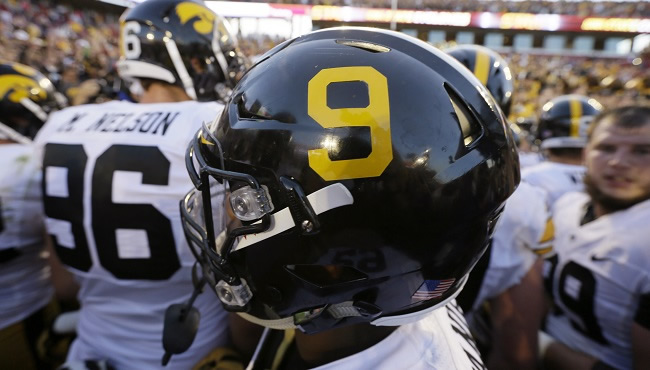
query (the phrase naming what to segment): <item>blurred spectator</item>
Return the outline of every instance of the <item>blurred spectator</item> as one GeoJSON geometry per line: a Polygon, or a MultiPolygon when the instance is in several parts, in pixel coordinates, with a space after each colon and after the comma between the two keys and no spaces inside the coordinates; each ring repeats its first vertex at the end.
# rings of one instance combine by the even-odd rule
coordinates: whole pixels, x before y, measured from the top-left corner
{"type": "Polygon", "coordinates": [[[573,94],[587,95],[599,101],[607,109],[633,104],[641,104],[650,99],[650,69],[643,65],[634,65],[630,60],[623,58],[600,58],[569,56],[545,56],[541,58],[530,54],[504,54],[508,60],[515,77],[515,89],[514,104],[510,119],[516,122],[534,119],[539,115],[542,105],[552,98],[560,95],[573,94]]]}
{"type": "Polygon", "coordinates": [[[0,54],[5,60],[23,63],[40,71],[50,78],[58,89],[66,94],[72,104],[92,102],[87,100],[100,96],[106,92],[102,91],[102,86],[108,86],[108,82],[114,79],[113,65],[120,55],[117,46],[119,13],[101,13],[95,9],[85,9],[75,8],[50,0],[9,0],[0,4],[0,54]],[[69,92],[77,92],[83,91],[83,96],[72,96],[69,92]],[[94,82],[83,83],[91,78],[94,82]]]}
{"type": "MultiPolygon", "coordinates": [[[[117,44],[119,33],[117,18],[123,9],[118,8],[98,9],[96,0],[82,9],[51,0],[6,0],[0,4],[0,54],[4,60],[21,62],[39,70],[51,79],[58,89],[66,94],[72,104],[92,103],[124,96],[127,90],[115,73],[114,64],[120,56],[117,44]],[[87,80],[93,80],[80,89],[80,85],[87,80]],[[80,91],[84,92],[84,96],[75,96],[80,91]]],[[[511,120],[519,123],[536,119],[542,103],[555,96],[575,93],[594,97],[607,108],[642,102],[650,97],[650,70],[647,63],[650,58],[650,50],[640,57],[643,64],[634,66],[628,59],[591,58],[572,56],[545,56],[540,58],[533,54],[502,53],[511,65],[516,80],[511,120]]],[[[562,2],[540,1],[399,0],[399,7],[434,10],[503,12],[508,11],[586,15],[596,12],[602,16],[650,16],[650,2],[562,2]]],[[[285,39],[260,34],[239,40],[242,51],[253,60],[285,39]]],[[[391,0],[278,0],[273,2],[319,5],[336,5],[390,7],[391,0]]],[[[75,4],[86,4],[69,0],[75,4]]]]}
{"type": "MultiPolygon", "coordinates": [[[[532,0],[523,1],[517,0],[398,0],[398,8],[407,9],[451,11],[488,12],[498,13],[503,12],[518,12],[542,14],[564,14],[582,16],[596,15],[607,17],[650,17],[650,3],[646,1],[630,1],[626,2],[616,1],[601,1],[597,2],[591,1],[554,1],[532,0]]],[[[299,0],[234,0],[236,1],[303,4],[320,5],[349,6],[369,8],[391,8],[392,0],[315,0],[311,1],[299,0]]]]}

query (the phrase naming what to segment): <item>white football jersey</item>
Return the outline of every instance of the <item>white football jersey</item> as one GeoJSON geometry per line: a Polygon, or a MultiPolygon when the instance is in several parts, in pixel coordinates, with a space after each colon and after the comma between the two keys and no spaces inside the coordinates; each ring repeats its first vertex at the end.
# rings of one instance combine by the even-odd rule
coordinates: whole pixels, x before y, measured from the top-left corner
{"type": "Polygon", "coordinates": [[[506,202],[503,212],[496,226],[492,239],[488,266],[485,272],[479,292],[471,308],[476,309],[485,301],[497,296],[521,281],[540,255],[544,255],[550,252],[549,240],[545,235],[550,214],[547,210],[545,192],[531,185],[522,182],[506,202]]]}
{"type": "Polygon", "coordinates": [[[603,216],[581,225],[589,200],[587,194],[573,193],[560,198],[553,210],[553,219],[555,226],[555,244],[556,256],[545,263],[545,277],[550,287],[556,309],[548,315],[546,329],[550,335],[570,347],[598,358],[614,368],[632,369],[631,326],[636,321],[645,327],[649,326],[647,314],[650,292],[650,230],[648,222],[650,218],[650,200],[638,204],[628,209],[603,216]]]}
{"type": "Polygon", "coordinates": [[[574,165],[558,163],[546,161],[536,165],[523,169],[521,177],[523,181],[543,189],[547,192],[547,200],[550,208],[564,193],[579,191],[583,191],[584,187],[583,179],[585,171],[585,167],[580,165],[574,165]]]}
{"type": "Polygon", "coordinates": [[[529,167],[536,165],[540,163],[544,160],[542,155],[540,153],[536,152],[519,152],[519,157],[520,167],[522,170],[529,167]]]}
{"type": "MultiPolygon", "coordinates": [[[[406,369],[413,370],[436,369],[480,370],[485,368],[475,344],[464,320],[462,311],[454,300],[448,304],[433,311],[420,321],[400,326],[386,338],[369,348],[355,354],[315,368],[317,370],[375,369],[380,370],[406,369]]],[[[286,343],[294,339],[290,332],[284,334],[283,340],[278,340],[272,335],[267,336],[265,342],[261,342],[258,348],[260,352],[258,359],[254,364],[250,364],[248,368],[256,370],[273,368],[271,364],[281,364],[280,368],[291,368],[285,362],[284,357],[288,351],[286,343]]]]}
{"type": "Polygon", "coordinates": [[[33,157],[34,149],[31,145],[17,144],[0,144],[0,329],[7,327],[27,317],[44,306],[52,299],[53,291],[50,281],[50,271],[44,246],[44,230],[40,184],[40,172],[37,161],[33,157]]]}
{"type": "MultiPolygon", "coordinates": [[[[212,122],[224,107],[220,104],[193,102],[142,104],[115,101],[102,104],[71,107],[53,114],[37,136],[36,143],[42,151],[46,224],[60,259],[77,277],[81,287],[79,297],[82,307],[77,330],[78,336],[68,356],[68,362],[89,358],[106,359],[117,368],[159,368],[163,354],[162,337],[165,310],[170,304],[187,301],[192,293],[191,270],[195,260],[185,241],[180,219],[179,200],[193,187],[185,168],[185,153],[189,142],[204,122],[212,122]]],[[[227,340],[226,314],[216,296],[209,291],[200,295],[195,304],[201,315],[201,324],[196,338],[187,352],[173,356],[168,369],[187,369],[217,346],[223,345],[227,340]]]]}
{"type": "Polygon", "coordinates": [[[363,351],[353,355],[316,368],[317,370],[354,369],[407,369],[411,370],[438,369],[442,370],[451,369],[475,370],[486,369],[464,320],[462,311],[453,300],[447,305],[435,310],[425,318],[417,322],[401,326],[382,341],[363,351]]]}

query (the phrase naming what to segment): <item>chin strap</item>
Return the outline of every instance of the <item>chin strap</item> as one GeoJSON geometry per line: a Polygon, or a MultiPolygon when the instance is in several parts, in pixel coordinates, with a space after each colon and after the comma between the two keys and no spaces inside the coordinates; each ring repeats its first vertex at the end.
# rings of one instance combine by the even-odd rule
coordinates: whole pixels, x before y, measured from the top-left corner
{"type": "MultiPolygon", "coordinates": [[[[299,329],[301,325],[296,325],[296,321],[304,320],[308,322],[310,314],[313,317],[318,316],[322,313],[317,310],[313,310],[307,313],[296,314],[296,317],[290,317],[272,320],[268,320],[260,319],[244,312],[237,312],[242,318],[255,324],[263,326],[267,328],[279,330],[295,329],[299,329]]],[[[338,320],[348,317],[360,317],[365,315],[354,305],[353,301],[348,301],[335,304],[329,305],[325,310],[331,317],[338,320]]]]}
{"type": "MultiPolygon", "coordinates": [[[[436,309],[444,306],[454,299],[460,292],[467,281],[467,274],[459,282],[460,288],[444,300],[435,305],[419,311],[407,314],[391,316],[382,316],[371,321],[370,324],[376,326],[398,326],[415,322],[420,320],[436,309]]],[[[308,312],[296,314],[295,316],[272,320],[264,320],[243,312],[237,312],[238,315],[248,321],[267,328],[279,330],[296,329],[300,329],[300,324],[295,323],[303,320],[307,323],[310,319],[320,315],[319,309],[308,312]]],[[[367,316],[372,313],[365,310],[353,301],[348,301],[330,305],[325,310],[331,317],[338,320],[343,318],[367,316]]]]}
{"type": "Polygon", "coordinates": [[[294,323],[293,317],[289,317],[281,319],[272,320],[268,320],[260,319],[249,314],[242,312],[236,312],[239,316],[252,323],[271,329],[281,330],[294,329],[298,327],[294,323]]]}

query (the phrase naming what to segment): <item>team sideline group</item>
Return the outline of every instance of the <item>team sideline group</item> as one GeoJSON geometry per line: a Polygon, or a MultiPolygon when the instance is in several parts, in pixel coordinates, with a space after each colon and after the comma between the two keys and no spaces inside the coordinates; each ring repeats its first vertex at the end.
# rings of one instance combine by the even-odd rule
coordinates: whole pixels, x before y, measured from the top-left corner
{"type": "Polygon", "coordinates": [[[70,107],[40,71],[8,60],[0,63],[0,369],[569,369],[648,369],[650,360],[650,104],[610,108],[585,95],[562,95],[547,101],[532,128],[507,123],[514,90],[508,63],[496,52],[475,44],[440,50],[410,36],[374,28],[330,28],[310,33],[275,46],[252,65],[240,50],[227,22],[198,0],[147,0],[126,11],[120,19],[120,77],[130,84],[133,99],[70,107]]]}

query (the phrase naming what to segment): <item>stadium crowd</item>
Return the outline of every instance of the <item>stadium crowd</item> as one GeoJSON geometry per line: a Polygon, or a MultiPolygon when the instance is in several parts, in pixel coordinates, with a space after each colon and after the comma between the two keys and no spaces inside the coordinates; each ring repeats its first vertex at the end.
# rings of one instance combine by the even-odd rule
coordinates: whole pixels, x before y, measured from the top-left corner
{"type": "MultiPolygon", "coordinates": [[[[444,0],[398,0],[398,9],[410,9],[444,11],[489,12],[495,13],[510,12],[541,14],[558,14],[584,16],[629,17],[650,17],[650,4],[642,1],[557,1],[532,0],[528,1],[488,0],[477,1],[471,0],[448,1],[444,0]]],[[[262,2],[279,3],[340,6],[349,6],[369,8],[391,8],[392,0],[316,0],[312,1],[306,0],[272,0],[262,2]]],[[[261,2],[255,0],[249,2],[261,2]]]]}
{"type": "MultiPolygon", "coordinates": [[[[73,105],[116,98],[118,94],[124,94],[124,86],[117,77],[115,63],[119,57],[117,20],[119,12],[100,12],[94,9],[61,4],[48,0],[33,1],[23,0],[12,0],[0,5],[0,49],[4,59],[15,61],[32,66],[45,74],[68,98],[73,105]]],[[[650,87],[650,72],[645,57],[642,65],[633,65],[630,60],[619,58],[601,58],[566,56],[539,56],[525,53],[504,54],[514,71],[516,87],[512,119],[529,119],[539,112],[540,103],[559,93],[592,93],[607,106],[612,107],[646,98],[650,87]]],[[[240,37],[240,46],[244,54],[251,57],[261,55],[284,40],[263,35],[240,37]]],[[[639,7],[633,14],[641,15],[648,3],[597,2],[589,7],[606,7],[603,14],[615,15],[614,3],[622,7],[639,7]]],[[[521,6],[542,6],[546,1],[504,3],[521,6]]],[[[579,6],[587,2],[548,2],[552,6],[579,6]]],[[[440,1],[433,8],[440,9],[465,3],[440,1]]],[[[502,2],[472,2],[466,3],[490,6],[496,6],[502,2]]],[[[368,2],[376,7],[378,2],[368,2]]],[[[548,10],[557,13],[557,8],[548,10]]]]}
{"type": "Polygon", "coordinates": [[[555,96],[570,94],[588,95],[598,100],[606,107],[613,108],[619,106],[646,102],[650,97],[650,69],[647,64],[634,65],[629,59],[610,59],[586,57],[552,56],[540,56],[525,54],[511,54],[506,56],[515,76],[514,108],[511,116],[512,120],[519,120],[534,119],[540,112],[543,104],[555,96]]]}
{"type": "Polygon", "coordinates": [[[75,7],[54,1],[36,1],[12,0],[0,3],[0,53],[3,59],[23,63],[37,69],[50,78],[60,91],[66,94],[72,104],[82,104],[94,99],[115,98],[114,83],[116,75],[114,66],[119,56],[118,45],[119,13],[100,12],[92,7],[87,8],[75,7]]]}
{"type": "MultiPolygon", "coordinates": [[[[231,35],[223,20],[197,0],[147,0],[124,12],[121,37],[119,7],[97,9],[51,0],[9,0],[0,4],[0,104],[0,347],[0,368],[49,369],[120,369],[143,368],[200,369],[243,368],[250,359],[252,369],[448,368],[465,369],[644,369],[650,367],[650,253],[647,223],[650,209],[650,50],[631,57],[609,58],[517,52],[499,53],[479,45],[445,45],[439,49],[392,31],[331,28],[307,35],[260,61],[258,57],[285,40],[264,36],[231,35]],[[77,309],[66,332],[52,324],[62,302],[77,309]],[[248,72],[251,59],[261,64],[248,72]],[[317,143],[327,148],[305,150],[317,143]]],[[[650,17],[649,2],[478,1],[400,0],[399,8],[650,17]]],[[[309,4],[390,7],[390,1],[318,0],[309,4]]]]}

